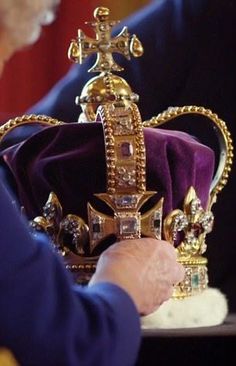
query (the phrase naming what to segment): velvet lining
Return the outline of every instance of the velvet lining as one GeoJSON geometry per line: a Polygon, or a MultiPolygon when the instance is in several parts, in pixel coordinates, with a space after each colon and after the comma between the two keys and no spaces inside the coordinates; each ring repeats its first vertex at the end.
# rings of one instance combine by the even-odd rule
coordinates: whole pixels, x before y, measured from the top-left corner
{"type": "MultiPolygon", "coordinates": [[[[45,203],[51,190],[56,193],[63,207],[64,214],[73,213],[81,216],[87,221],[87,202],[89,202],[99,210],[110,212],[101,201],[94,197],[94,193],[101,193],[106,192],[106,169],[105,164],[103,131],[101,123],[71,123],[58,126],[44,128],[25,140],[6,149],[2,153],[3,157],[13,174],[17,185],[18,195],[21,203],[25,208],[27,215],[31,218],[42,213],[42,207],[45,203]]],[[[204,208],[207,202],[214,169],[214,154],[212,150],[184,132],[150,128],[144,128],[147,165],[146,169],[147,177],[147,190],[157,191],[156,195],[149,200],[144,209],[150,208],[159,198],[164,197],[164,215],[176,208],[182,208],[183,200],[190,186],[194,186],[204,208]]]]}

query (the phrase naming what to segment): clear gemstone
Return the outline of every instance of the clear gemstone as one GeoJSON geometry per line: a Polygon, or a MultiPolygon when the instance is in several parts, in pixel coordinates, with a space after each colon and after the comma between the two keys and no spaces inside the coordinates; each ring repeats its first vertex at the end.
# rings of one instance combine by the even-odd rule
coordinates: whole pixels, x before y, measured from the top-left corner
{"type": "Polygon", "coordinates": [[[115,131],[114,131],[116,135],[122,135],[133,134],[134,131],[133,130],[132,120],[130,116],[126,114],[127,115],[121,115],[118,113],[119,114],[115,115],[117,121],[115,127],[115,131]]]}
{"type": "Polygon", "coordinates": [[[195,200],[194,198],[191,202],[190,206],[191,214],[194,215],[198,212],[202,210],[201,203],[201,202],[197,197],[195,200]]]}
{"type": "Polygon", "coordinates": [[[108,26],[110,25],[106,24],[102,23],[103,24],[99,24],[99,27],[100,31],[108,31],[110,27],[108,26]]]}
{"type": "Polygon", "coordinates": [[[120,125],[124,127],[129,128],[131,127],[131,121],[132,121],[129,115],[123,115],[125,116],[120,116],[120,120],[119,121],[120,125]]]}
{"type": "Polygon", "coordinates": [[[66,218],[62,221],[61,225],[65,231],[71,234],[75,234],[76,233],[79,226],[78,222],[75,220],[67,218],[66,218]]]}
{"type": "Polygon", "coordinates": [[[118,167],[117,170],[118,174],[123,175],[126,171],[127,170],[123,167],[118,167]]]}
{"type": "Polygon", "coordinates": [[[120,221],[120,234],[122,235],[126,234],[130,235],[134,235],[137,233],[138,229],[138,225],[137,218],[135,217],[129,217],[127,218],[121,218],[120,221]]]}
{"type": "Polygon", "coordinates": [[[137,202],[137,197],[133,195],[126,195],[124,196],[116,197],[115,202],[118,208],[119,208],[126,207],[124,208],[132,207],[136,206],[137,202]]]}
{"type": "Polygon", "coordinates": [[[194,234],[195,233],[189,232],[187,232],[185,239],[185,241],[187,245],[191,245],[193,246],[197,244],[198,240],[197,236],[196,238],[194,234]]]}
{"type": "Polygon", "coordinates": [[[123,180],[126,182],[130,181],[130,179],[131,177],[129,172],[127,172],[123,174],[123,180]]]}
{"type": "Polygon", "coordinates": [[[56,209],[54,205],[51,203],[46,204],[43,208],[43,216],[48,219],[50,220],[51,219],[55,216],[56,209]]]}
{"type": "Polygon", "coordinates": [[[201,217],[200,222],[201,223],[203,228],[206,232],[207,233],[211,232],[213,227],[214,220],[214,216],[213,216],[212,212],[208,212],[206,213],[201,217]]]}
{"type": "Polygon", "coordinates": [[[182,231],[188,224],[188,222],[187,217],[183,214],[178,214],[180,215],[176,215],[174,219],[174,230],[178,231],[182,231]]]}
{"type": "Polygon", "coordinates": [[[136,179],[134,178],[129,179],[129,182],[128,182],[130,186],[135,186],[136,182],[136,179]]]}

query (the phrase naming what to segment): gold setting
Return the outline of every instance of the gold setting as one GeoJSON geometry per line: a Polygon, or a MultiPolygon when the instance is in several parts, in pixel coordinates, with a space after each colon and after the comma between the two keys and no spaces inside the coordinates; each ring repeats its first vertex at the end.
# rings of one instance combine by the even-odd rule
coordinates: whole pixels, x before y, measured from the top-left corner
{"type": "Polygon", "coordinates": [[[122,78],[111,73],[114,71],[118,72],[124,70],[114,60],[113,53],[118,53],[130,60],[131,56],[138,57],[142,56],[143,52],[143,48],[141,43],[138,39],[136,35],[130,35],[126,26],[114,39],[111,34],[113,27],[120,21],[111,21],[109,18],[110,12],[108,8],[103,7],[95,8],[94,15],[95,21],[87,22],[94,29],[96,37],[95,39],[86,36],[80,28],[78,31],[78,38],[72,40],[68,52],[68,56],[71,61],[82,64],[89,55],[96,53],[97,57],[95,64],[90,68],[89,72],[100,72],[99,75],[89,80],[82,90],[81,95],[76,98],[76,104],[81,105],[83,112],[80,116],[80,121],[95,121],[97,107],[102,104],[113,104],[129,105],[129,102],[138,102],[138,95],[133,93],[128,83],[122,78]]]}
{"type": "Polygon", "coordinates": [[[62,256],[66,256],[69,252],[68,248],[64,243],[64,238],[65,234],[71,235],[71,242],[70,251],[80,256],[85,255],[85,246],[88,240],[88,227],[84,221],[80,217],[75,215],[69,214],[63,217],[63,212],[62,207],[55,193],[51,192],[47,201],[43,208],[43,215],[36,217],[32,220],[31,225],[35,230],[39,231],[43,231],[47,233],[52,239],[52,241],[60,252],[62,256]]]}
{"type": "Polygon", "coordinates": [[[180,240],[180,244],[177,246],[178,258],[179,262],[184,265],[186,273],[184,281],[175,286],[173,297],[179,298],[184,297],[198,293],[207,287],[208,282],[207,267],[206,268],[207,259],[202,257],[202,255],[206,250],[206,246],[205,239],[206,235],[212,231],[214,219],[212,212],[202,208],[201,203],[193,187],[190,188],[185,198],[182,210],[177,209],[168,214],[164,220],[164,235],[165,239],[174,245],[180,240]]]}
{"type": "Polygon", "coordinates": [[[114,52],[122,54],[128,59],[130,59],[130,53],[135,57],[143,56],[143,48],[141,43],[136,36],[137,35],[130,36],[127,27],[124,27],[120,33],[116,37],[112,38],[111,36],[112,28],[120,21],[113,21],[109,20],[110,10],[104,7],[99,7],[95,9],[94,14],[95,21],[85,23],[91,25],[95,32],[96,39],[87,37],[81,29],[78,30],[78,36],[76,40],[72,40],[68,52],[68,57],[74,62],[82,64],[86,58],[93,53],[97,53],[97,58],[95,63],[89,71],[91,72],[122,71],[123,69],[114,60],[112,55],[114,52]]]}
{"type": "MultiPolygon", "coordinates": [[[[147,219],[143,220],[139,210],[147,200],[157,192],[152,192],[146,191],[146,157],[144,140],[142,122],[137,106],[132,102],[128,107],[109,104],[99,106],[97,113],[103,124],[105,145],[105,149],[107,172],[107,193],[96,194],[96,196],[107,204],[114,212],[114,217],[108,217],[96,211],[89,205],[88,218],[92,215],[104,223],[101,229],[104,233],[116,233],[117,240],[140,238],[143,229],[153,237],[160,238],[159,233],[162,231],[160,227],[147,230],[146,224],[155,214],[161,210],[161,203],[159,203],[145,215],[147,219]]],[[[95,247],[98,243],[93,234],[92,240],[95,247]]]]}

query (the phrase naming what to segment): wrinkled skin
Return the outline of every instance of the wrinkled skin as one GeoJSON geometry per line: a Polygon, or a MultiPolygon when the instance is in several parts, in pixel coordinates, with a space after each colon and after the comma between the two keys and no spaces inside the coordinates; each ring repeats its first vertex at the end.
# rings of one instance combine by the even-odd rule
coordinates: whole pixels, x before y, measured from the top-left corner
{"type": "Polygon", "coordinates": [[[175,249],[168,242],[147,238],[141,239],[125,240],[113,245],[102,254],[98,262],[96,272],[93,276],[89,284],[90,285],[101,282],[110,282],[117,285],[126,291],[134,301],[138,311],[141,315],[145,315],[149,314],[155,310],[165,301],[171,297],[173,290],[173,286],[183,280],[184,276],[184,268],[176,261],[177,257],[175,249]]]}

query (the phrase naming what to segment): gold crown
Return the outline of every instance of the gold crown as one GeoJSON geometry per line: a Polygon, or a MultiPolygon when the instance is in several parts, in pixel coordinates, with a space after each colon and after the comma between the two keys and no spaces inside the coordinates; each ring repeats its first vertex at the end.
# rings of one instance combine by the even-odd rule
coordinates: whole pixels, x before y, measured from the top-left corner
{"type": "MultiPolygon", "coordinates": [[[[44,231],[50,235],[57,250],[63,255],[68,269],[75,273],[77,282],[87,282],[96,268],[97,259],[96,248],[114,234],[117,240],[139,238],[143,236],[168,240],[174,245],[180,241],[177,247],[179,261],[185,266],[186,274],[184,281],[175,287],[174,297],[179,298],[199,293],[207,287],[208,280],[207,271],[207,259],[201,255],[206,251],[205,237],[212,229],[214,220],[211,208],[218,194],[227,182],[232,163],[233,149],[231,137],[224,121],[207,108],[194,106],[172,107],[148,121],[143,122],[136,104],[138,97],[131,89],[126,81],[111,72],[123,70],[113,59],[112,52],[118,52],[129,58],[131,53],[135,57],[143,55],[142,45],[135,35],[130,36],[126,27],[113,39],[111,33],[112,28],[117,22],[110,21],[108,8],[99,7],[94,12],[95,21],[90,23],[96,34],[96,39],[89,38],[79,29],[77,39],[72,41],[68,52],[69,58],[81,64],[91,53],[97,53],[97,59],[94,66],[89,71],[101,73],[88,81],[76,101],[83,107],[80,121],[102,121],[104,134],[107,181],[107,191],[95,195],[113,210],[113,215],[109,216],[96,210],[88,203],[88,223],[76,215],[70,214],[63,217],[63,209],[57,196],[51,192],[41,215],[32,220],[31,224],[35,229],[44,231]],[[146,155],[144,139],[144,127],[158,127],[183,114],[197,114],[205,116],[213,123],[218,135],[221,151],[218,168],[212,182],[207,206],[204,211],[193,187],[188,188],[182,210],[178,209],[171,212],[163,219],[163,197],[150,210],[142,214],[141,209],[145,202],[157,192],[146,190],[146,155]]],[[[54,125],[62,122],[42,116],[31,115],[8,121],[0,130],[0,139],[12,129],[21,124],[36,122],[54,125]]]]}

